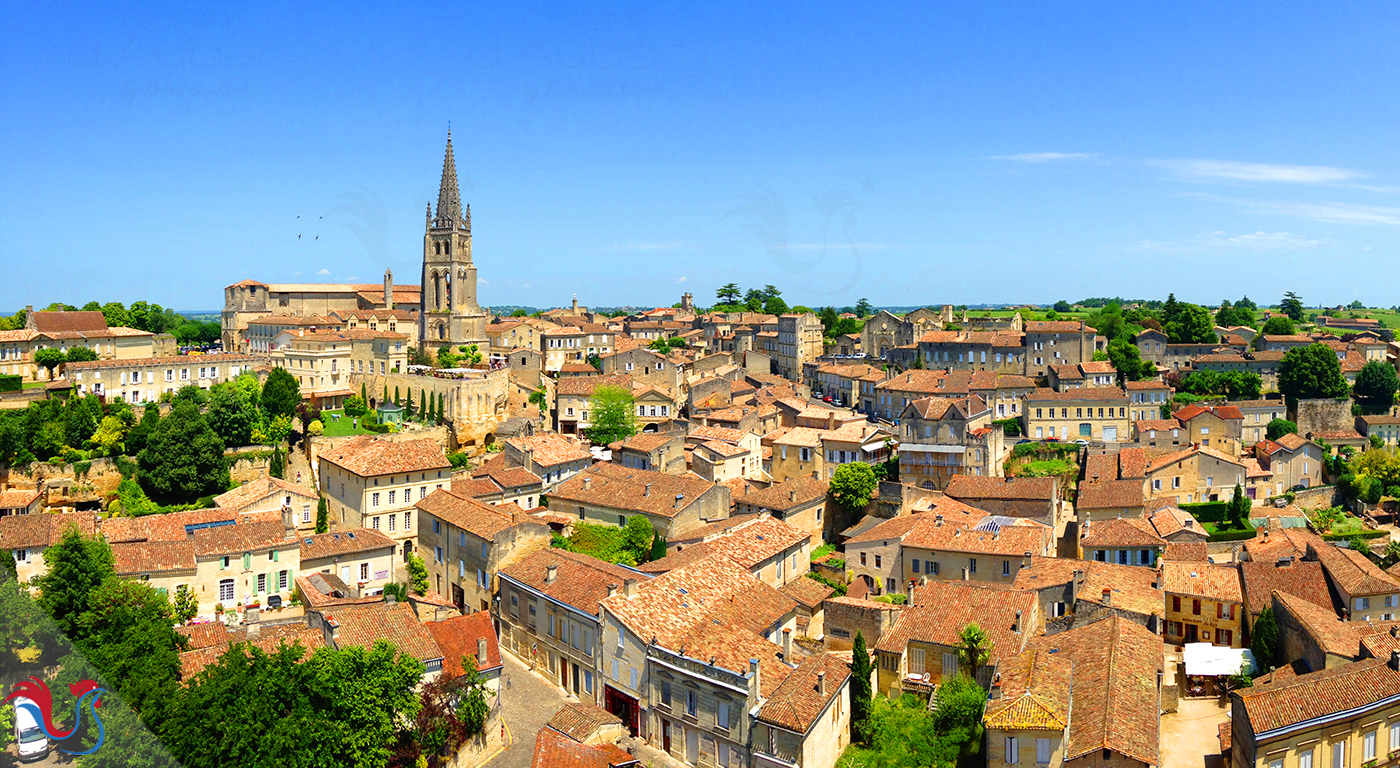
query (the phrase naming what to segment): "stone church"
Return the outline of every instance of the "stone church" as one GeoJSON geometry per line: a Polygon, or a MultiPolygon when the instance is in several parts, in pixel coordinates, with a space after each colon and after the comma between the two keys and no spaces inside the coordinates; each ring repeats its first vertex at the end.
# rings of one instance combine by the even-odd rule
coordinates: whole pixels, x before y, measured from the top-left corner
{"type": "Polygon", "coordinates": [[[250,279],[225,287],[225,306],[222,312],[223,348],[230,352],[249,352],[248,323],[268,317],[317,318],[326,327],[343,326],[352,312],[416,309],[415,323],[424,347],[434,354],[439,347],[475,344],[487,349],[488,311],[477,304],[477,272],[472,262],[470,210],[461,205],[450,134],[449,130],[435,215],[430,205],[426,219],[420,285],[394,285],[391,271],[386,271],[382,284],[342,284],[320,283],[266,284],[250,279]]]}

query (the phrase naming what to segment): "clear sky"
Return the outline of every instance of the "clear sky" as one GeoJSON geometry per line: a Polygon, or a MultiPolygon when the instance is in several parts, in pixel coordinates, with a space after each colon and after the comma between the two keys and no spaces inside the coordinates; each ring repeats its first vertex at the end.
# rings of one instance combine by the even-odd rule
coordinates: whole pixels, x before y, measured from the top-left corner
{"type": "Polygon", "coordinates": [[[464,199],[472,208],[481,303],[537,305],[670,305],[687,289],[707,304],[720,283],[777,284],[791,304],[1034,303],[1106,295],[1276,302],[1287,289],[1314,303],[1400,304],[1400,14],[1392,4],[1044,3],[921,3],[874,12],[848,4],[718,4],[673,11],[656,2],[600,12],[579,4],[349,4],[312,9],[156,2],[136,5],[13,3],[0,35],[0,307],[145,299],[181,309],[218,309],[223,286],[249,277],[266,282],[378,282],[387,266],[401,282],[418,282],[425,203],[435,199],[449,120],[464,199]]]}

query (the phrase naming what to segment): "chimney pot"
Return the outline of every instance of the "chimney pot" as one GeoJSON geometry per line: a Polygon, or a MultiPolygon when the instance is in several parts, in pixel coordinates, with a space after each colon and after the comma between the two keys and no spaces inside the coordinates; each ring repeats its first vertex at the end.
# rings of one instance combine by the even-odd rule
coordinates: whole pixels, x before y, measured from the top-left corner
{"type": "Polygon", "coordinates": [[[487,642],[486,638],[478,638],[477,643],[477,662],[479,668],[484,668],[488,662],[487,655],[487,642]]]}
{"type": "Polygon", "coordinates": [[[1111,605],[1112,597],[1112,590],[1108,586],[1102,589],[1101,598],[1101,603],[1106,606],[1111,605]]]}
{"type": "Polygon", "coordinates": [[[635,596],[637,593],[637,579],[633,578],[624,580],[623,589],[624,594],[629,598],[635,596]]]}
{"type": "Polygon", "coordinates": [[[549,564],[546,569],[545,584],[552,584],[556,579],[558,566],[555,564],[549,564]]]}
{"type": "Polygon", "coordinates": [[[651,485],[650,481],[644,485],[643,497],[649,497],[650,493],[651,485]]]}
{"type": "Polygon", "coordinates": [[[391,605],[395,604],[397,600],[395,595],[387,593],[385,593],[384,597],[385,603],[391,605]]]}
{"type": "Polygon", "coordinates": [[[824,697],[825,693],[825,679],[826,673],[820,670],[817,674],[817,694],[824,697]]]}
{"type": "Polygon", "coordinates": [[[789,494],[789,502],[795,502],[796,496],[796,491],[790,489],[789,494]]]}
{"type": "Polygon", "coordinates": [[[583,490],[588,491],[591,486],[591,478],[585,477],[582,482],[583,490]]]}
{"type": "Polygon", "coordinates": [[[749,659],[750,679],[750,693],[757,698],[761,697],[761,686],[759,660],[756,658],[749,659]]]}
{"type": "Polygon", "coordinates": [[[616,595],[618,591],[618,584],[607,584],[607,595],[610,597],[616,595]]]}
{"type": "Polygon", "coordinates": [[[783,658],[785,662],[790,662],[791,658],[791,639],[792,631],[789,627],[782,630],[782,640],[783,658]]]}
{"type": "Polygon", "coordinates": [[[251,642],[260,639],[261,635],[261,625],[255,620],[246,625],[245,635],[245,639],[251,642]]]}

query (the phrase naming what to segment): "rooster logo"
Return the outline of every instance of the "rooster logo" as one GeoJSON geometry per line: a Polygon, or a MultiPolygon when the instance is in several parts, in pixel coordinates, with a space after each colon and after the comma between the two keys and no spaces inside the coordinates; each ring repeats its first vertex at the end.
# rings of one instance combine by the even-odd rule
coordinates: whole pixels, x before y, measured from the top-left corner
{"type": "Polygon", "coordinates": [[[57,743],[72,738],[82,724],[84,706],[90,714],[97,727],[97,741],[91,748],[81,751],[73,751],[58,747],[59,751],[72,755],[86,755],[94,753],[102,746],[106,732],[96,709],[102,706],[101,696],[107,691],[92,680],[81,680],[69,686],[71,694],[76,697],[73,727],[66,730],[57,729],[52,718],[52,696],[46,684],[38,678],[32,677],[15,685],[15,690],[3,700],[7,702],[23,697],[29,701],[16,702],[16,706],[32,715],[47,737],[57,743]]]}

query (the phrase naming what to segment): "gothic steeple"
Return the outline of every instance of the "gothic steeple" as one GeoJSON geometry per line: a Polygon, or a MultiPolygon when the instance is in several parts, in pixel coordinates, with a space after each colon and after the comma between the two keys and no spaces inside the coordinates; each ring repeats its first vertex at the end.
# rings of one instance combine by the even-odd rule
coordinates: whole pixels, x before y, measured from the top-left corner
{"type": "Polygon", "coordinates": [[[435,220],[436,226],[443,227],[454,227],[462,221],[462,212],[449,127],[435,220]]]}

